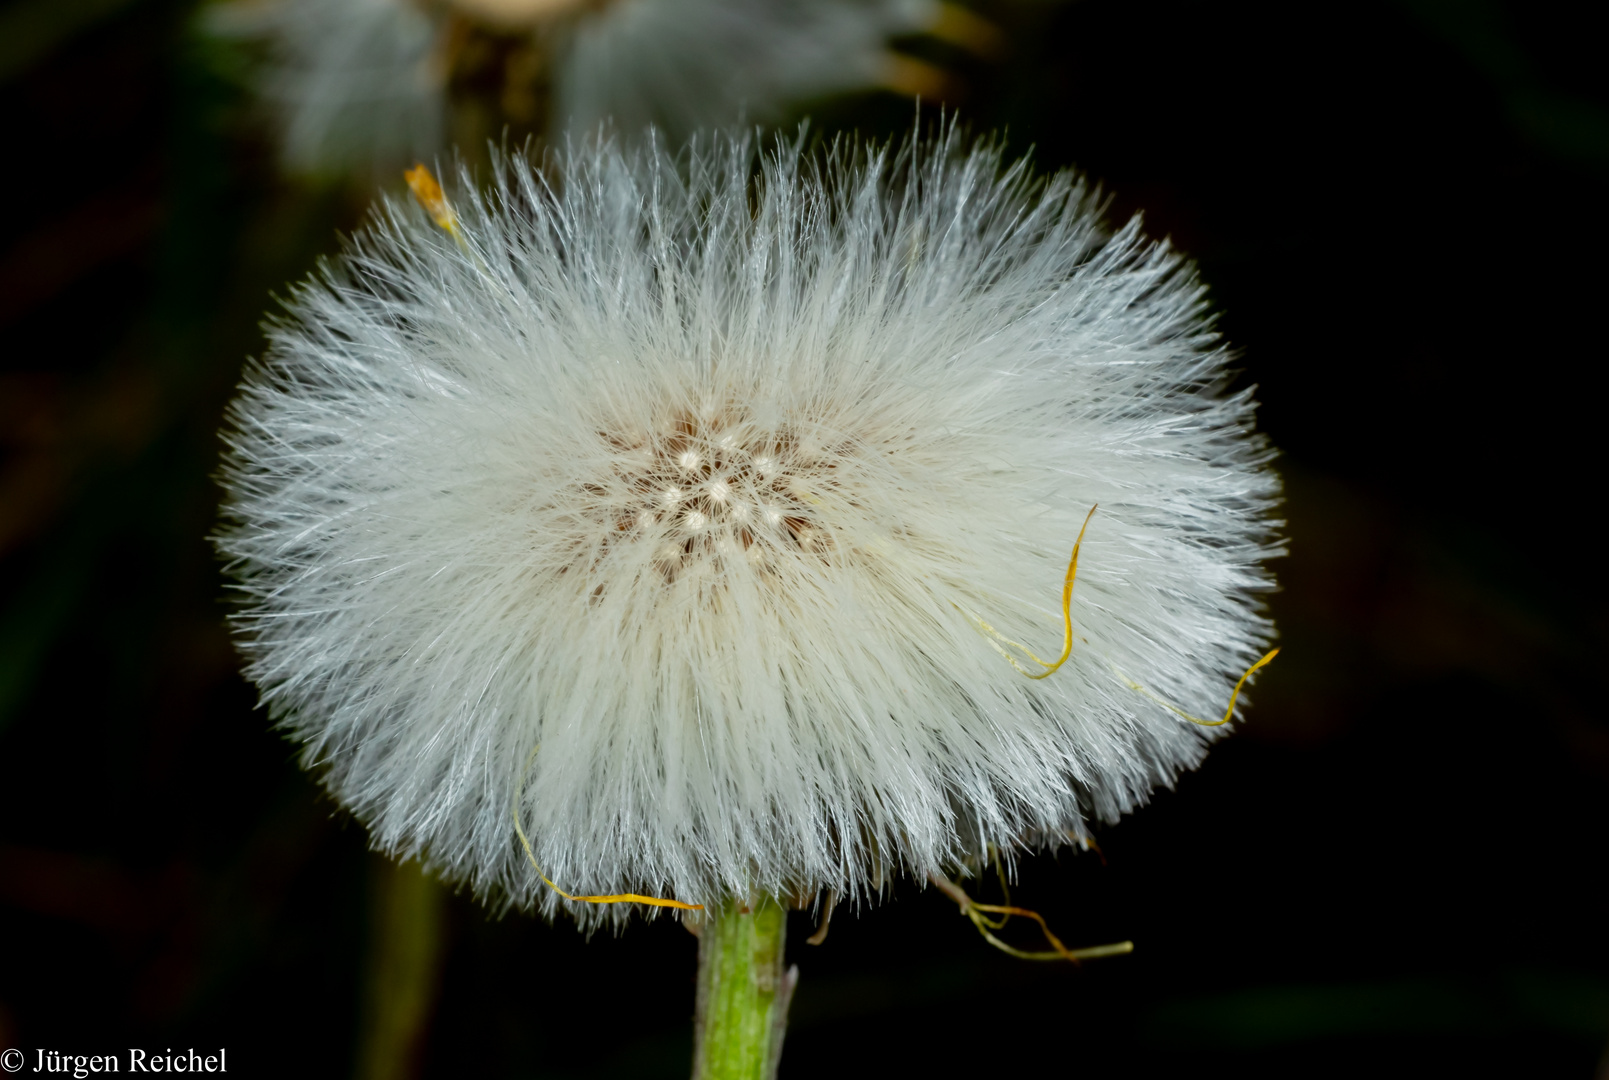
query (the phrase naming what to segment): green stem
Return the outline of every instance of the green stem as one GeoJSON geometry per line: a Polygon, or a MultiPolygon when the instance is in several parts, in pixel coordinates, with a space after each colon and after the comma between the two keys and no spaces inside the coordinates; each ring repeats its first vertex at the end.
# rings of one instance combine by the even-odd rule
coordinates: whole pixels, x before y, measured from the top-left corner
{"type": "Polygon", "coordinates": [[[787,912],[773,900],[768,899],[745,906],[730,904],[705,916],[698,931],[700,936],[693,1080],[774,1080],[782,1046],[788,1006],[797,978],[797,968],[783,969],[787,912]]]}
{"type": "Polygon", "coordinates": [[[359,1080],[410,1080],[420,1074],[427,1030],[439,987],[445,933],[446,891],[416,863],[402,864],[377,859],[372,888],[370,953],[356,1074],[359,1080]]]}

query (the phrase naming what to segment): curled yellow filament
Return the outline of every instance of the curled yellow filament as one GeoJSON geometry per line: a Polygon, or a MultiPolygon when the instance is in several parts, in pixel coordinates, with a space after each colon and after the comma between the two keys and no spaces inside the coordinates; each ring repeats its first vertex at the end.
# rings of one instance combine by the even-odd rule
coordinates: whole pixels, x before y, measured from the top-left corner
{"type": "Polygon", "coordinates": [[[1076,964],[1083,960],[1132,953],[1132,941],[1069,950],[1049,928],[1044,918],[1033,910],[1007,905],[976,904],[957,884],[938,874],[932,874],[928,880],[959,905],[962,912],[974,925],[989,944],[1001,951],[1020,959],[1040,961],[1065,960],[1076,964]],[[1037,923],[1043,936],[1052,947],[1052,951],[1030,951],[1018,949],[999,939],[991,932],[1003,927],[1012,915],[1030,919],[1037,923]],[[999,919],[988,919],[989,914],[1000,915],[999,919]]]}
{"type": "Polygon", "coordinates": [[[1221,726],[1230,722],[1235,704],[1242,689],[1253,674],[1273,660],[1280,653],[1280,648],[1275,648],[1264,655],[1243,673],[1233,689],[1228,705],[1222,718],[1214,721],[1202,720],[1185,712],[1130,678],[1113,665],[1113,669],[1129,687],[1156,702],[1176,715],[1194,724],[1206,727],[1221,726]]]}
{"type": "Polygon", "coordinates": [[[983,619],[965,612],[974,624],[989,637],[991,645],[1020,673],[1031,679],[1044,679],[1059,669],[1071,655],[1074,637],[1070,611],[1070,605],[1077,572],[1081,543],[1090,520],[1098,507],[1096,503],[1087,514],[1074,545],[1065,575],[1062,596],[1062,608],[1064,627],[1064,644],[1061,654],[1054,662],[1043,660],[1025,646],[1004,637],[983,619]],[[1015,649],[1046,670],[1036,673],[1028,670],[1013,656],[1004,649],[1002,645],[1015,649]]]}
{"type": "Polygon", "coordinates": [[[633,893],[582,896],[568,893],[546,877],[535,859],[533,849],[522,826],[518,806],[520,794],[524,789],[524,779],[541,745],[537,746],[527,760],[516,789],[512,815],[515,830],[528,860],[542,881],[556,893],[567,900],[594,904],[639,903],[649,906],[694,911],[704,911],[703,905],[685,903],[680,901],[646,896],[633,893]]]}
{"type": "MultiPolygon", "coordinates": [[[[982,618],[963,611],[979,629],[987,635],[990,645],[1006,659],[1014,669],[1031,679],[1043,679],[1054,673],[1070,656],[1073,644],[1073,634],[1070,606],[1077,570],[1080,547],[1089,522],[1099,504],[1089,511],[1075,542],[1064,580],[1062,596],[1062,610],[1064,626],[1064,646],[1060,657],[1053,662],[1045,661],[1021,644],[1004,637],[982,618]],[[1031,672],[1003,646],[1015,649],[1046,670],[1031,672]]],[[[1202,720],[1182,710],[1129,677],[1114,665],[1113,670],[1129,688],[1146,696],[1186,721],[1205,727],[1221,726],[1230,722],[1240,692],[1251,677],[1279,654],[1280,648],[1275,648],[1266,653],[1246,670],[1235,684],[1223,717],[1218,720],[1202,720]]]]}

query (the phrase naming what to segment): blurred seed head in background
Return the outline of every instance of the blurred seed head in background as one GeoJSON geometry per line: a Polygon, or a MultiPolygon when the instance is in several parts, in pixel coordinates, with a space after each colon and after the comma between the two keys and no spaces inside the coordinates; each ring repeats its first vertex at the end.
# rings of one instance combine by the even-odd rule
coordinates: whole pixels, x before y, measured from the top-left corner
{"type": "Polygon", "coordinates": [[[933,100],[944,96],[951,84],[942,68],[890,47],[895,38],[925,35],[993,56],[1003,44],[999,29],[967,9],[937,0],[234,0],[206,9],[205,25],[218,37],[239,42],[257,55],[246,67],[280,134],[284,164],[293,172],[385,178],[416,158],[432,158],[454,145],[473,155],[487,139],[593,131],[606,123],[632,138],[653,124],[674,144],[703,128],[778,121],[801,105],[849,92],[882,89],[933,100]]]}

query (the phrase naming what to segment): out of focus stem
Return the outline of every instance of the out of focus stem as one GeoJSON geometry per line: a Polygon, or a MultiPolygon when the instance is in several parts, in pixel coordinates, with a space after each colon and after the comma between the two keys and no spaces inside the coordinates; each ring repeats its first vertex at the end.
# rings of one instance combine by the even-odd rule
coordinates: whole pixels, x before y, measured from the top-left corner
{"type": "Polygon", "coordinates": [[[774,1080],[785,1032],[787,1010],[797,978],[797,968],[783,968],[787,912],[773,899],[764,899],[745,905],[730,903],[705,915],[700,924],[693,1080],[774,1080]]]}
{"type": "Polygon", "coordinates": [[[358,1080],[412,1080],[421,1074],[427,1032],[439,987],[445,933],[446,891],[416,863],[400,864],[376,858],[372,884],[369,955],[356,1074],[358,1080]]]}

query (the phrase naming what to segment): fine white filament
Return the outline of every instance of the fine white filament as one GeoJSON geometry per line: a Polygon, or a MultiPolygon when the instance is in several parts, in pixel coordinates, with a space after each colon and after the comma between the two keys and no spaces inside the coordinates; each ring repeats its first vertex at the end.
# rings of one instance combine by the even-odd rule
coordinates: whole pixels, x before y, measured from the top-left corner
{"type": "Polygon", "coordinates": [[[596,922],[624,909],[567,904],[541,883],[515,838],[516,809],[544,873],[574,894],[637,892],[711,905],[732,894],[871,896],[898,872],[923,877],[996,846],[1008,853],[1068,841],[1132,808],[1199,760],[1215,733],[1184,722],[1127,681],[1194,712],[1218,707],[1273,633],[1255,598],[1269,587],[1277,486],[1248,392],[1225,393],[1226,367],[1191,266],[1132,222],[1108,234],[1087,184],[1068,173],[1041,180],[988,147],[965,150],[954,132],[903,149],[759,150],[738,136],[669,153],[600,140],[540,162],[501,157],[486,195],[462,175],[449,191],[457,225],[443,231],[419,207],[387,202],[341,257],[296,290],[230,412],[227,523],[219,542],[245,595],[238,633],[262,699],[339,801],[370,826],[375,843],[506,902],[596,922]],[[1062,645],[1061,590],[1071,543],[1097,502],[1079,559],[1072,659],[1049,679],[1028,680],[1003,659],[977,621],[1049,657],[1062,645]]]}

